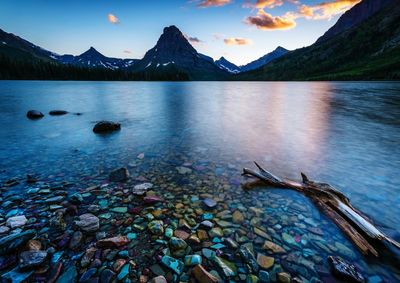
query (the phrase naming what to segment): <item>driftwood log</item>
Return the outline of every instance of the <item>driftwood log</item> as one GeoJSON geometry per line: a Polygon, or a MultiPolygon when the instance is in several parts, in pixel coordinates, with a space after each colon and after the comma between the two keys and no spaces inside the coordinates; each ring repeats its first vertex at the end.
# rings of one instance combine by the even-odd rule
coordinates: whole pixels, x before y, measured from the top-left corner
{"type": "Polygon", "coordinates": [[[301,183],[293,181],[280,179],[280,178],[265,170],[255,162],[259,172],[246,168],[243,169],[243,175],[256,178],[256,180],[242,185],[246,189],[250,189],[262,185],[293,189],[305,195],[311,199],[319,209],[335,222],[336,224],[353,243],[359,250],[363,254],[367,256],[380,257],[384,250],[385,258],[388,250],[398,260],[400,252],[400,243],[382,233],[368,218],[355,208],[351,204],[347,197],[329,184],[316,182],[309,180],[305,174],[301,173],[302,179],[301,183]]]}

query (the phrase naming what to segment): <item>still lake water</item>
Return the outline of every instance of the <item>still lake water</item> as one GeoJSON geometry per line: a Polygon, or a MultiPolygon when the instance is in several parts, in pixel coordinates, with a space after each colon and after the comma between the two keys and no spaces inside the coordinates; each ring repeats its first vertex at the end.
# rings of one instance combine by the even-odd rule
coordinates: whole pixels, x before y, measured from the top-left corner
{"type": "MultiPolygon", "coordinates": [[[[227,179],[239,189],[240,175],[242,167],[253,167],[252,160],[257,161],[276,175],[298,180],[301,172],[305,172],[311,179],[329,182],[347,195],[355,206],[371,217],[377,224],[395,236],[400,227],[400,83],[378,82],[154,82],[76,82],[0,81],[0,181],[33,173],[47,180],[67,180],[76,184],[90,183],[92,179],[106,177],[109,171],[121,166],[129,166],[134,176],[145,176],[148,172],[162,174],[160,167],[165,169],[164,173],[180,178],[175,167],[185,163],[191,164],[194,171],[205,172],[202,178],[211,178],[217,182],[219,177],[227,179]],[[122,123],[122,131],[111,135],[101,136],[93,134],[92,129],[95,122],[101,120],[110,120],[122,123]],[[28,120],[25,115],[29,109],[36,109],[46,114],[44,118],[36,121],[28,120]],[[70,111],[68,115],[56,117],[47,115],[49,110],[62,109],[70,111]],[[136,158],[141,152],[146,157],[142,160],[136,158]],[[71,114],[80,112],[80,116],[71,114]]],[[[294,192],[287,192],[285,198],[298,198],[294,192]]]]}

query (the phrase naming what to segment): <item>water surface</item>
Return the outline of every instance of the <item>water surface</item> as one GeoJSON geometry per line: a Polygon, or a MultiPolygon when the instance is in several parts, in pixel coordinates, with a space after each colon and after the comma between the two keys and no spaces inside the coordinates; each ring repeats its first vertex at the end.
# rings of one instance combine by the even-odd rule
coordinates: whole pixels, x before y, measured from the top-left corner
{"type": "MultiPolygon", "coordinates": [[[[207,188],[210,193],[218,191],[218,179],[226,179],[236,190],[240,190],[241,168],[253,166],[251,161],[256,160],[278,176],[300,179],[300,172],[305,172],[312,179],[329,182],[347,195],[353,204],[386,230],[394,234],[400,225],[400,180],[399,176],[400,158],[400,83],[373,82],[183,82],[71,82],[1,81],[0,86],[0,157],[0,177],[2,181],[32,173],[50,181],[67,180],[82,186],[97,178],[104,178],[111,169],[128,165],[134,177],[165,174],[182,185],[191,181],[178,174],[176,167],[186,163],[193,169],[199,180],[212,179],[207,188]],[[92,133],[93,124],[99,120],[112,120],[122,123],[122,131],[111,135],[101,136],[92,133]],[[45,118],[35,121],[29,120],[24,116],[29,109],[37,109],[46,114],[45,118]],[[47,115],[52,109],[64,109],[70,111],[68,115],[57,117],[47,115]],[[142,159],[136,158],[141,152],[146,156],[142,159]]],[[[283,192],[285,198],[306,200],[292,192],[283,192]]],[[[283,205],[281,213],[290,208],[283,205]]]]}

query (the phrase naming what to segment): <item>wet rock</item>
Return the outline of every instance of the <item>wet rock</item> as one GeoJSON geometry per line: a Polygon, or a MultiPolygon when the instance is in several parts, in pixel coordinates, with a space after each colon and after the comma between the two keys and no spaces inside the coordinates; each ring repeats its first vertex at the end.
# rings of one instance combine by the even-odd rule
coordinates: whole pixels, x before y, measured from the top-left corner
{"type": "Polygon", "coordinates": [[[143,200],[146,205],[150,205],[160,202],[162,202],[162,199],[160,197],[156,196],[147,196],[143,198],[143,200]]]}
{"type": "Polygon", "coordinates": [[[162,235],[164,233],[163,222],[164,221],[158,220],[153,220],[148,224],[148,228],[152,234],[157,235],[162,235]]]}
{"type": "Polygon", "coordinates": [[[129,177],[129,172],[127,168],[120,168],[115,170],[111,172],[110,172],[109,176],[109,180],[112,182],[122,182],[126,181],[129,177]]]}
{"type": "Polygon", "coordinates": [[[161,276],[158,276],[154,278],[153,278],[148,282],[153,283],[167,283],[167,281],[164,276],[160,275],[161,276]]]}
{"type": "Polygon", "coordinates": [[[221,270],[225,277],[232,277],[236,276],[237,272],[237,268],[236,268],[235,264],[227,260],[217,256],[213,258],[215,263],[221,270]]]}
{"type": "Polygon", "coordinates": [[[7,234],[10,230],[10,228],[6,226],[0,226],[0,235],[5,234],[7,234]]]}
{"type": "Polygon", "coordinates": [[[215,200],[208,198],[204,199],[203,202],[204,206],[208,209],[212,209],[216,207],[217,206],[217,202],[215,200]]]}
{"type": "Polygon", "coordinates": [[[6,225],[12,229],[19,228],[17,227],[22,227],[28,222],[27,218],[23,215],[19,215],[21,216],[16,216],[8,218],[6,222],[6,225]]]}
{"type": "Polygon", "coordinates": [[[125,236],[117,236],[115,237],[103,239],[98,241],[96,245],[99,247],[104,248],[117,248],[125,245],[129,243],[129,239],[125,236]]]}
{"type": "Polygon", "coordinates": [[[62,273],[61,272],[63,266],[63,264],[62,262],[59,262],[52,264],[52,266],[51,266],[48,274],[46,280],[47,283],[53,283],[57,280],[58,276],[62,273]]]}
{"type": "Polygon", "coordinates": [[[125,264],[120,270],[117,276],[117,278],[120,282],[121,281],[129,275],[130,267],[130,265],[129,264],[125,264]]]}
{"type": "Polygon", "coordinates": [[[44,115],[42,112],[35,110],[31,110],[27,112],[26,116],[30,119],[39,119],[45,116],[44,115]]]}
{"type": "Polygon", "coordinates": [[[259,278],[260,282],[267,283],[269,283],[271,281],[270,277],[269,272],[262,270],[259,273],[259,278]]]}
{"type": "Polygon", "coordinates": [[[40,241],[36,240],[29,240],[26,246],[27,246],[28,249],[32,251],[38,251],[42,249],[42,245],[40,241]]]}
{"type": "Polygon", "coordinates": [[[250,250],[247,247],[243,246],[242,246],[239,251],[239,253],[243,261],[248,264],[255,273],[258,273],[259,269],[258,263],[257,262],[254,256],[250,250]]]}
{"type": "Polygon", "coordinates": [[[105,268],[100,274],[100,283],[108,283],[112,282],[114,278],[116,275],[112,270],[105,268]]]}
{"type": "Polygon", "coordinates": [[[182,230],[175,230],[174,232],[174,236],[180,238],[184,240],[187,240],[189,238],[190,234],[182,230]]]}
{"type": "Polygon", "coordinates": [[[99,228],[99,218],[92,214],[88,213],[84,214],[79,216],[79,220],[74,223],[83,231],[89,233],[96,232],[99,228]]]}
{"type": "Polygon", "coordinates": [[[79,248],[81,244],[83,239],[83,235],[82,232],[78,231],[75,231],[73,234],[69,244],[69,248],[72,250],[75,250],[79,248]]]}
{"type": "Polygon", "coordinates": [[[236,210],[232,215],[232,218],[233,222],[239,224],[243,222],[244,221],[244,217],[242,213],[240,211],[236,210]]]}
{"type": "Polygon", "coordinates": [[[95,268],[91,268],[89,269],[85,272],[82,275],[79,280],[80,283],[82,283],[86,282],[90,279],[97,273],[97,269],[95,268]]]}
{"type": "Polygon", "coordinates": [[[93,258],[97,250],[97,249],[92,247],[92,248],[87,249],[81,260],[81,266],[83,267],[88,267],[93,258]]]}
{"type": "Polygon", "coordinates": [[[343,280],[347,282],[358,282],[362,283],[365,282],[365,278],[363,276],[358,270],[355,265],[352,264],[347,262],[340,258],[339,257],[329,256],[328,261],[331,267],[333,275],[339,279],[343,280]]]}
{"type": "Polygon", "coordinates": [[[3,282],[7,282],[18,283],[24,282],[32,275],[33,271],[28,271],[24,272],[22,271],[17,267],[2,275],[3,282]]]}
{"type": "Polygon", "coordinates": [[[211,221],[207,220],[203,221],[202,221],[199,226],[204,229],[209,230],[213,228],[214,226],[214,225],[211,221]]]}
{"type": "Polygon", "coordinates": [[[266,242],[265,240],[263,247],[262,245],[262,249],[272,251],[274,253],[285,253],[286,251],[280,246],[272,242],[267,240],[266,242]]]}
{"type": "Polygon", "coordinates": [[[29,269],[35,267],[41,266],[46,261],[48,253],[45,251],[25,251],[20,254],[20,256],[19,265],[21,269],[29,269]]]}
{"type": "Polygon", "coordinates": [[[57,204],[63,201],[64,197],[62,196],[55,196],[50,198],[49,198],[44,201],[45,203],[50,204],[57,204]]]}
{"type": "Polygon", "coordinates": [[[188,255],[187,257],[186,255],[184,261],[186,266],[192,266],[197,265],[202,263],[202,257],[199,255],[188,255]]]}
{"type": "Polygon", "coordinates": [[[110,121],[100,121],[94,126],[93,131],[95,133],[107,133],[119,130],[121,129],[121,124],[110,121]]]}
{"type": "Polygon", "coordinates": [[[257,258],[257,262],[261,268],[266,269],[268,269],[274,265],[274,258],[272,257],[266,256],[262,254],[258,253],[257,258]]]}
{"type": "Polygon", "coordinates": [[[202,265],[197,265],[192,269],[192,273],[196,280],[200,283],[215,283],[219,282],[218,278],[214,276],[207,271],[206,271],[202,265]]]}
{"type": "Polygon", "coordinates": [[[172,257],[168,256],[163,256],[161,260],[162,264],[171,270],[175,273],[179,275],[182,274],[184,267],[184,266],[183,262],[172,257]]]}
{"type": "Polygon", "coordinates": [[[176,168],[179,174],[183,174],[181,175],[187,174],[191,174],[192,172],[193,171],[189,168],[181,166],[177,167],[176,168]]]}
{"type": "Polygon", "coordinates": [[[290,283],[291,281],[291,275],[289,273],[285,272],[279,272],[277,275],[278,281],[282,283],[290,283]]]}
{"type": "Polygon", "coordinates": [[[30,240],[30,239],[34,238],[36,234],[35,230],[28,230],[21,233],[12,234],[8,236],[4,237],[0,239],[0,255],[6,254],[13,251],[30,240]]]}
{"type": "Polygon", "coordinates": [[[26,182],[30,184],[32,184],[37,182],[37,178],[36,178],[33,176],[29,174],[27,176],[26,182]]]}
{"type": "Polygon", "coordinates": [[[65,269],[65,270],[60,276],[57,280],[56,283],[68,283],[75,282],[77,281],[78,273],[76,268],[74,264],[71,265],[65,269]]]}
{"type": "Polygon", "coordinates": [[[171,238],[169,241],[169,247],[173,256],[177,257],[181,257],[184,255],[185,255],[187,247],[188,247],[187,243],[183,240],[179,238],[175,237],[171,237],[171,238]]]}
{"type": "Polygon", "coordinates": [[[59,116],[63,115],[68,114],[68,111],[62,110],[51,110],[49,113],[49,115],[55,116],[59,116]]]}

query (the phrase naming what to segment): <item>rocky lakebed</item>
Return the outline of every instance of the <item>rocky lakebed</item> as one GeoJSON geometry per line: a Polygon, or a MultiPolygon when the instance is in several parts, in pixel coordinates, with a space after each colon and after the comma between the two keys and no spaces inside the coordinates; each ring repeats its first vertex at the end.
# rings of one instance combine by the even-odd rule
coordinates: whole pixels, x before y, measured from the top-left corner
{"type": "MultiPolygon", "coordinates": [[[[303,195],[281,189],[271,190],[262,187],[249,191],[243,190],[240,184],[246,180],[240,176],[240,169],[231,163],[218,163],[207,160],[202,148],[188,155],[176,152],[166,155],[158,156],[140,152],[132,160],[125,160],[116,169],[92,175],[86,174],[77,157],[75,171],[82,170],[83,177],[75,181],[61,172],[55,175],[42,172],[31,175],[29,168],[36,165],[27,163],[19,176],[2,181],[0,188],[0,275],[3,282],[55,282],[60,283],[83,282],[97,283],[126,282],[198,282],[202,283],[217,282],[368,282],[375,283],[400,281],[400,274],[396,267],[380,262],[372,262],[362,256],[332,222],[318,211],[303,195]]],[[[121,129],[119,124],[111,124],[112,131],[121,129]]],[[[96,128],[101,132],[108,127],[102,124],[96,128]]],[[[41,113],[34,113],[39,118],[41,113]]]]}

